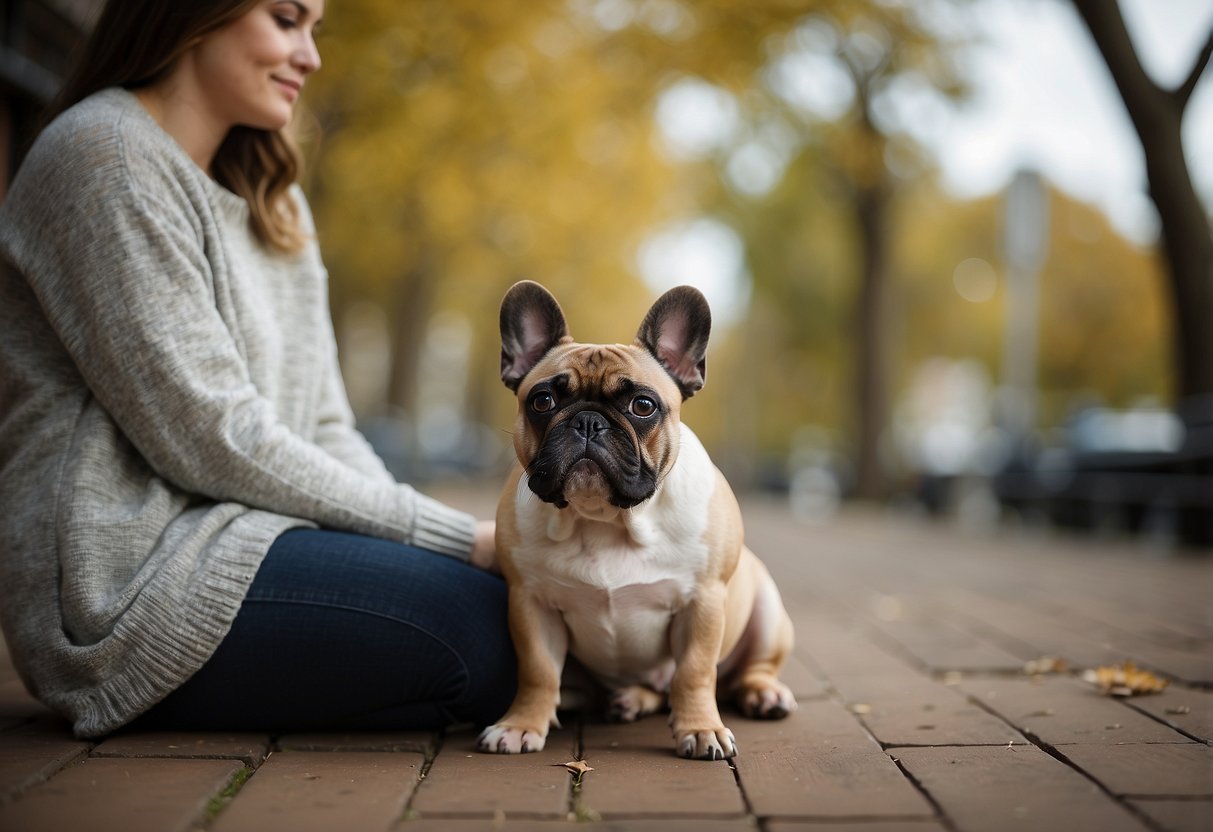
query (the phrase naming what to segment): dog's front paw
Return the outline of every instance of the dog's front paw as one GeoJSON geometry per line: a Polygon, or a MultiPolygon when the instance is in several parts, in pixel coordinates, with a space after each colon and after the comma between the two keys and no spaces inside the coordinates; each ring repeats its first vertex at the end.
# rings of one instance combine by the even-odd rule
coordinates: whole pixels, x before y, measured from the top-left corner
{"type": "Polygon", "coordinates": [[[536,752],[544,749],[546,733],[500,723],[485,728],[478,737],[477,747],[479,751],[490,753],[512,754],[536,752]]]}
{"type": "Polygon", "coordinates": [[[679,732],[675,732],[675,744],[678,755],[682,758],[708,760],[719,760],[734,757],[738,752],[733,732],[722,725],[714,729],[679,732]]]}
{"type": "Polygon", "coordinates": [[[783,719],[798,708],[794,695],[786,685],[774,678],[769,678],[757,683],[744,685],[738,697],[738,706],[745,716],[752,719],[783,719]]]}

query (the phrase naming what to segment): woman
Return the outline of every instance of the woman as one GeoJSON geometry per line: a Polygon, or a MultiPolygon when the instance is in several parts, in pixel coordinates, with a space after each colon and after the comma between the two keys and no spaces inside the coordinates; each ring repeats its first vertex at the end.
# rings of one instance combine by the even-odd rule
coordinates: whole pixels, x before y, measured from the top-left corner
{"type": "Polygon", "coordinates": [[[0,617],[15,663],[33,694],[71,720],[78,736],[100,736],[141,716],[141,726],[206,729],[431,728],[453,721],[489,722],[508,706],[514,684],[502,582],[493,575],[492,524],[476,521],[396,483],[351,424],[327,311],[326,284],[303,195],[294,183],[298,159],[285,131],[305,81],[321,64],[312,36],[324,12],[324,0],[110,0],[61,99],[61,113],[34,144],[0,209],[0,573],[0,617]]]}

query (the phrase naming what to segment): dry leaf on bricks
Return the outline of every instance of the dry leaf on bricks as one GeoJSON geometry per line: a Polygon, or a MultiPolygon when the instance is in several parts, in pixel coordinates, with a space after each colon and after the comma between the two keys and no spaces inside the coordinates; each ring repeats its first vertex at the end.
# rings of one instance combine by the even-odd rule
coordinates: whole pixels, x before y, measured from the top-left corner
{"type": "Polygon", "coordinates": [[[1122,666],[1106,666],[1084,672],[1083,679],[1099,687],[1103,693],[1114,696],[1124,697],[1161,692],[1168,685],[1168,680],[1161,678],[1150,672],[1137,669],[1133,662],[1127,660],[1122,666]]]}
{"type": "Polygon", "coordinates": [[[1042,656],[1040,658],[1027,662],[1023,668],[1023,672],[1028,675],[1037,675],[1053,673],[1061,673],[1066,671],[1068,667],[1066,660],[1062,658],[1050,656],[1042,656]]]}
{"type": "Polygon", "coordinates": [[[580,760],[574,760],[561,764],[553,764],[565,767],[568,771],[574,775],[574,784],[579,786],[585,773],[595,770],[584,761],[580,760]]]}

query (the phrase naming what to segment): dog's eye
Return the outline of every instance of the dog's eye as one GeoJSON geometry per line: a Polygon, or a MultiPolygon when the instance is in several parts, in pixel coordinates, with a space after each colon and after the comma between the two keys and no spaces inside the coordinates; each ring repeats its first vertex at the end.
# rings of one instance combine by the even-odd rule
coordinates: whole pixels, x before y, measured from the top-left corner
{"type": "Polygon", "coordinates": [[[551,394],[546,392],[537,394],[531,398],[530,405],[532,410],[537,413],[546,413],[551,411],[555,405],[555,400],[551,394]]]}
{"type": "Polygon", "coordinates": [[[646,418],[653,415],[657,410],[657,403],[652,399],[645,396],[638,396],[631,401],[631,412],[635,415],[642,418],[646,418]]]}

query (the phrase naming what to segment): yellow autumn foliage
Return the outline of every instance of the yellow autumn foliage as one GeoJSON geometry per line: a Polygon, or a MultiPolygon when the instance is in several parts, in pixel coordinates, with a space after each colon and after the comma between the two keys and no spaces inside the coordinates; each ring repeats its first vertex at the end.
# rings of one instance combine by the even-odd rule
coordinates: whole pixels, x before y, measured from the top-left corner
{"type": "MultiPolygon", "coordinates": [[[[905,136],[872,134],[848,111],[833,121],[791,119],[798,153],[774,189],[762,197],[739,196],[724,183],[724,157],[683,160],[664,152],[654,117],[658,95],[682,78],[699,78],[735,95],[746,136],[787,114],[763,85],[772,55],[802,34],[806,20],[841,34],[868,33],[890,49],[888,72],[908,72],[949,96],[961,92],[948,47],[914,26],[906,4],[817,0],[648,0],[488,3],[477,0],[344,0],[329,7],[320,46],[324,67],[308,84],[307,100],[320,134],[306,143],[311,164],[307,185],[330,273],[335,319],[354,301],[371,301],[386,309],[395,353],[396,405],[413,407],[410,362],[417,360],[428,323],[443,311],[458,311],[472,331],[470,417],[494,426],[508,425],[513,403],[498,383],[497,304],[506,287],[522,277],[542,281],[560,297],[576,336],[584,340],[627,340],[654,296],[638,277],[635,253],[644,239],[672,220],[709,214],[728,222],[744,242],[751,302],[741,324],[714,332],[706,391],[687,407],[693,423],[710,445],[732,444],[733,458],[778,458],[804,425],[820,426],[844,443],[854,421],[854,301],[860,256],[848,189],[882,176],[893,190],[890,238],[892,393],[903,392],[916,367],[932,357],[975,358],[997,377],[1002,339],[1002,291],[978,303],[959,297],[952,280],[958,262],[977,257],[999,270],[1000,203],[994,198],[961,204],[938,192],[922,154],[905,136]],[[886,169],[897,160],[901,178],[886,169]]],[[[1044,394],[1041,422],[1057,424],[1082,390],[1118,405],[1170,392],[1166,313],[1157,256],[1123,240],[1096,211],[1054,192],[1049,260],[1042,276],[1040,379],[1044,394]]]]}

